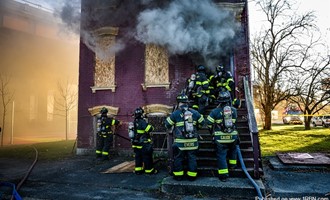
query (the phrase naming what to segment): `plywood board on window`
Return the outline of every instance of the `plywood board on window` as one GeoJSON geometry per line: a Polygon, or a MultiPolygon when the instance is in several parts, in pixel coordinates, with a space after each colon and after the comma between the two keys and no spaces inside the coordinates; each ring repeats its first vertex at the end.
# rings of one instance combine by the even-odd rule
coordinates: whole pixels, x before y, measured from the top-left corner
{"type": "Polygon", "coordinates": [[[169,69],[168,60],[168,53],[166,49],[160,46],[153,44],[148,44],[146,45],[145,56],[145,83],[147,86],[150,85],[155,85],[168,84],[169,82],[169,76],[168,67],[169,69]]]}
{"type": "Polygon", "coordinates": [[[111,87],[115,85],[115,56],[114,52],[111,51],[111,47],[113,47],[115,43],[115,37],[110,35],[103,35],[98,38],[98,40],[96,52],[96,56],[95,60],[96,62],[95,66],[94,83],[95,87],[99,87],[103,88],[107,87],[111,87]]]}

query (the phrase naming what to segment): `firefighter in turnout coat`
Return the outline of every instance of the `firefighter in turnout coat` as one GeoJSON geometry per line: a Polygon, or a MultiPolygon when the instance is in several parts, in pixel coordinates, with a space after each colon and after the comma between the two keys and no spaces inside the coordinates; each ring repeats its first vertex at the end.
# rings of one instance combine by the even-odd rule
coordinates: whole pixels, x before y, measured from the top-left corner
{"type": "Polygon", "coordinates": [[[220,91],[217,101],[219,102],[219,106],[211,111],[209,115],[206,120],[207,125],[210,131],[213,136],[216,147],[216,151],[218,171],[218,176],[221,181],[226,181],[229,176],[227,161],[227,156],[229,160],[229,168],[235,168],[237,163],[237,154],[236,145],[239,144],[239,139],[237,130],[235,125],[237,117],[237,110],[231,104],[231,100],[230,95],[228,91],[220,91]]]}
{"type": "Polygon", "coordinates": [[[235,96],[235,83],[232,75],[231,72],[225,70],[225,67],[222,65],[220,65],[216,67],[216,71],[217,73],[215,77],[213,78],[212,82],[215,88],[216,95],[217,94],[223,90],[226,90],[230,92],[232,103],[232,104],[235,108],[239,108],[241,105],[241,101],[233,96],[235,96]]]}
{"type": "Polygon", "coordinates": [[[100,112],[101,116],[97,118],[97,125],[96,146],[96,156],[98,159],[107,160],[109,159],[109,150],[111,145],[113,141],[113,132],[112,127],[120,124],[120,121],[108,116],[107,113],[108,113],[108,109],[104,107],[103,107],[100,112]]]}
{"type": "Polygon", "coordinates": [[[135,156],[135,174],[139,175],[143,173],[148,174],[156,174],[158,171],[154,169],[153,162],[153,149],[152,145],[151,133],[155,128],[147,122],[144,117],[144,110],[140,107],[134,111],[134,122],[129,123],[128,132],[129,130],[129,137],[131,138],[132,146],[134,150],[135,156]]]}
{"type": "Polygon", "coordinates": [[[216,67],[217,74],[215,77],[217,91],[220,92],[222,88],[223,88],[230,92],[231,96],[231,99],[233,99],[233,94],[235,85],[234,80],[232,74],[228,71],[226,71],[223,65],[220,65],[216,67]]]}
{"type": "Polygon", "coordinates": [[[206,73],[206,69],[203,65],[199,65],[197,68],[196,79],[196,87],[195,85],[197,104],[194,104],[192,107],[197,110],[200,114],[204,114],[206,108],[208,104],[208,97],[210,93],[209,86],[209,82],[206,73]]]}
{"type": "Polygon", "coordinates": [[[174,142],[172,147],[173,151],[174,160],[173,167],[173,176],[175,180],[182,180],[185,174],[184,169],[183,162],[187,160],[187,174],[188,180],[192,181],[196,179],[197,175],[197,167],[196,154],[198,150],[198,137],[197,128],[201,128],[205,122],[203,116],[197,111],[193,109],[188,107],[188,97],[184,94],[180,94],[177,98],[178,105],[178,109],[173,112],[165,121],[165,125],[168,130],[174,129],[169,133],[174,135],[174,142]]]}

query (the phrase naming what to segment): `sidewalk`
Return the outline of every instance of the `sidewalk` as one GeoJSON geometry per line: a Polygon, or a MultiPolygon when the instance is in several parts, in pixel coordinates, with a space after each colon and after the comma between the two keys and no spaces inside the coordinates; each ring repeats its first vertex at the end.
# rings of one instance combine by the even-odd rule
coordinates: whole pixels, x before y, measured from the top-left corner
{"type": "Polygon", "coordinates": [[[297,165],[286,165],[282,164],[280,160],[276,157],[269,157],[269,164],[264,167],[264,180],[265,186],[268,190],[268,193],[272,195],[272,197],[291,198],[298,198],[307,200],[310,199],[321,199],[326,200],[330,199],[330,166],[297,165]]]}
{"type": "MultiPolygon", "coordinates": [[[[160,192],[161,181],[169,175],[165,167],[159,168],[159,173],[154,175],[136,175],[132,172],[128,173],[112,173],[105,174],[100,173],[127,160],[132,161],[134,158],[124,157],[115,157],[109,161],[99,162],[95,160],[94,156],[75,156],[69,159],[57,161],[38,161],[28,178],[18,192],[23,199],[60,199],[83,200],[90,199],[121,199],[126,200],[133,199],[173,199],[171,195],[164,194],[160,192]]],[[[18,184],[25,175],[33,161],[27,160],[4,159],[0,158],[0,181],[6,181],[18,184]]],[[[158,162],[155,167],[159,167],[162,162],[158,162]]],[[[3,188],[0,188],[0,194],[3,194],[3,188]]]]}

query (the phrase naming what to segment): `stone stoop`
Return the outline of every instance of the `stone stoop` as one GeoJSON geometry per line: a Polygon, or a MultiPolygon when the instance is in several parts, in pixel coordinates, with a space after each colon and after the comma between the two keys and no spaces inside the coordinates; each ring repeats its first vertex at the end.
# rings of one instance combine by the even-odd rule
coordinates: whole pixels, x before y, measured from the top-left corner
{"type": "MultiPolygon", "coordinates": [[[[166,177],[161,184],[161,191],[165,193],[179,195],[194,195],[205,198],[210,197],[222,198],[245,199],[255,199],[257,196],[257,192],[252,184],[248,178],[240,178],[232,177],[227,180],[227,182],[221,182],[218,178],[214,177],[199,177],[194,181],[190,181],[186,180],[180,181],[173,180],[173,177],[166,177]]],[[[265,194],[265,187],[263,183],[260,179],[256,180],[254,180],[260,188],[260,189],[264,197],[265,194]]]]}

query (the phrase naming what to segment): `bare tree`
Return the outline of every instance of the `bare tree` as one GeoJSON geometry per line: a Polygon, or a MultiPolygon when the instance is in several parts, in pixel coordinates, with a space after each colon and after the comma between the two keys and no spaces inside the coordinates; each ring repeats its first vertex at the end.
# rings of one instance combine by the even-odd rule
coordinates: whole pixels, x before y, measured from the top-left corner
{"type": "Polygon", "coordinates": [[[59,95],[54,98],[55,108],[55,109],[59,111],[59,115],[65,117],[65,132],[66,140],[68,140],[68,133],[69,115],[71,110],[77,106],[77,89],[74,84],[69,83],[69,81],[64,82],[59,81],[57,84],[58,91],[59,95]]]}
{"type": "Polygon", "coordinates": [[[295,73],[297,78],[299,77],[297,84],[298,95],[290,98],[290,102],[295,102],[304,113],[305,130],[311,130],[310,124],[312,116],[327,107],[330,103],[330,57],[328,48],[324,44],[320,39],[313,40],[313,36],[311,36],[309,44],[306,44],[304,48],[306,50],[300,52],[302,60],[301,59],[300,65],[297,69],[295,73]],[[319,51],[322,49],[324,51],[319,51]]]}
{"type": "Polygon", "coordinates": [[[13,100],[14,94],[10,89],[9,86],[10,81],[10,77],[4,75],[0,73],[0,92],[2,103],[3,112],[2,117],[2,131],[0,131],[1,135],[1,148],[3,145],[4,136],[5,130],[5,125],[8,108],[9,103],[13,100]]]}
{"type": "Polygon", "coordinates": [[[271,111],[282,101],[295,94],[296,84],[296,79],[291,72],[295,69],[297,57],[302,49],[299,40],[305,32],[313,28],[315,17],[312,11],[298,16],[293,10],[289,0],[258,0],[257,3],[266,17],[266,26],[259,33],[255,35],[251,42],[251,62],[254,69],[255,81],[259,88],[259,97],[254,97],[260,99],[260,109],[264,116],[264,130],[271,130],[272,119],[271,111]]]}

